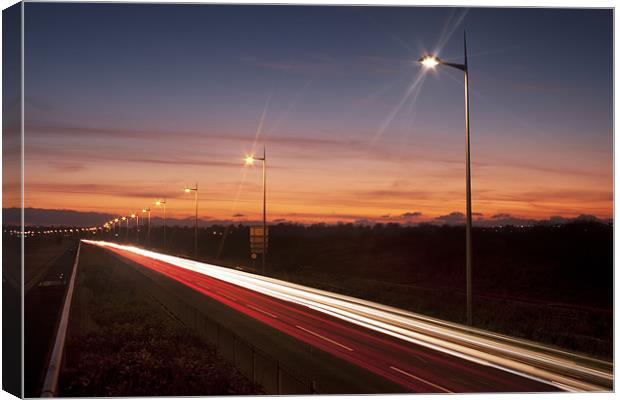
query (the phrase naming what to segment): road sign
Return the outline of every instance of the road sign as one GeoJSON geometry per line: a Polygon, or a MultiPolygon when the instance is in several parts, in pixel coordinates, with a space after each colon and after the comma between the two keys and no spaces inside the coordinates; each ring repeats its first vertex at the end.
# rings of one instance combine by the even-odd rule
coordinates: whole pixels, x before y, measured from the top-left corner
{"type": "MultiPolygon", "coordinates": [[[[259,226],[250,226],[250,249],[251,253],[258,254],[263,254],[263,226],[261,225],[259,226]]],[[[265,253],[269,243],[268,238],[269,230],[267,229],[265,237],[266,242],[264,247],[265,253]]]]}

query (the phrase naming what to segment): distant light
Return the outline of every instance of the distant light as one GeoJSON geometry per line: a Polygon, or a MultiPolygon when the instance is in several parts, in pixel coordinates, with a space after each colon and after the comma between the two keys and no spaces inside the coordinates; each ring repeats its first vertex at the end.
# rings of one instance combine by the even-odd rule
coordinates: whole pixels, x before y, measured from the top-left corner
{"type": "Polygon", "coordinates": [[[441,63],[440,59],[437,57],[433,55],[426,55],[424,56],[418,60],[419,63],[428,68],[433,68],[436,66],[441,63]]]}
{"type": "Polygon", "coordinates": [[[185,193],[189,193],[191,190],[188,188],[186,188],[184,189],[185,193]]]}
{"type": "Polygon", "coordinates": [[[250,155],[245,157],[245,164],[248,165],[253,165],[255,160],[254,156],[250,155]]]}

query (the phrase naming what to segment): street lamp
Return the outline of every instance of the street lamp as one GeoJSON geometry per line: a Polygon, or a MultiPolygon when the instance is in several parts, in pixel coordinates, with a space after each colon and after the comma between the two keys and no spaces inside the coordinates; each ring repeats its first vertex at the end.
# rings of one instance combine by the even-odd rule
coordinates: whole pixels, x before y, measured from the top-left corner
{"type": "Polygon", "coordinates": [[[197,237],[198,233],[198,185],[199,184],[195,183],[194,187],[185,187],[184,191],[187,193],[194,192],[195,208],[195,212],[194,247],[194,257],[197,261],[198,257],[198,241],[197,237]]]}
{"type": "Polygon", "coordinates": [[[151,209],[149,208],[144,208],[146,209],[142,209],[142,213],[148,213],[148,217],[147,222],[148,220],[147,237],[147,244],[150,248],[150,237],[151,219],[151,209]]]}
{"type": "Polygon", "coordinates": [[[434,55],[425,55],[417,61],[426,68],[434,68],[438,65],[443,65],[455,68],[464,72],[465,106],[465,128],[466,150],[466,246],[466,276],[467,298],[467,324],[472,326],[472,239],[471,235],[472,223],[471,188],[471,171],[470,148],[470,134],[469,111],[469,94],[468,71],[466,38],[464,32],[464,64],[458,64],[445,62],[434,55]]]}
{"type": "Polygon", "coordinates": [[[163,247],[165,251],[166,249],[166,200],[164,199],[162,200],[158,200],[154,203],[158,206],[164,207],[163,208],[163,223],[164,221],[163,228],[163,240],[164,238],[163,247]]]}
{"type": "Polygon", "coordinates": [[[139,242],[139,215],[136,213],[132,213],[131,216],[131,218],[135,218],[136,220],[136,238],[138,244],[139,242]]]}
{"type": "MultiPolygon", "coordinates": [[[[129,218],[128,218],[124,216],[120,219],[122,219],[122,221],[126,221],[126,240],[128,243],[129,239],[129,218]]],[[[121,225],[122,227],[122,224],[121,225]]]]}
{"type": "Polygon", "coordinates": [[[255,161],[262,161],[262,171],[263,193],[263,241],[262,245],[263,249],[262,254],[262,273],[265,274],[266,248],[267,235],[266,214],[266,165],[267,167],[266,158],[266,153],[264,145],[263,148],[263,157],[261,158],[257,157],[253,155],[249,155],[245,157],[245,165],[253,165],[255,161]]]}
{"type": "Polygon", "coordinates": [[[120,229],[119,218],[115,218],[114,221],[114,227],[115,225],[114,233],[115,237],[119,237],[119,233],[118,235],[116,225],[119,224],[119,228],[118,230],[120,234],[120,229]]]}

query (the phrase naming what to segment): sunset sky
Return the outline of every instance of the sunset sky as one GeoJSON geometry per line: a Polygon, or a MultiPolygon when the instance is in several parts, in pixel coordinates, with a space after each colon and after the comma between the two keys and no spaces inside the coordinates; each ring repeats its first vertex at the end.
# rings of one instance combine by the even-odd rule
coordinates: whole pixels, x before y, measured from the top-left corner
{"type": "Polygon", "coordinates": [[[262,6],[70,4],[25,3],[25,29],[26,207],[126,214],[150,205],[158,198],[168,198],[168,215],[180,218],[193,215],[193,196],[183,193],[184,186],[199,182],[201,219],[258,219],[261,209],[261,169],[244,167],[243,156],[266,146],[268,162],[268,218],[303,222],[371,220],[396,221],[424,221],[465,210],[463,77],[459,70],[443,67],[427,72],[414,62],[424,53],[436,51],[445,60],[462,63],[463,29],[467,31],[471,88],[472,180],[474,211],[487,220],[498,214],[538,219],[585,214],[611,218],[613,205],[612,10],[490,9],[262,6]]]}

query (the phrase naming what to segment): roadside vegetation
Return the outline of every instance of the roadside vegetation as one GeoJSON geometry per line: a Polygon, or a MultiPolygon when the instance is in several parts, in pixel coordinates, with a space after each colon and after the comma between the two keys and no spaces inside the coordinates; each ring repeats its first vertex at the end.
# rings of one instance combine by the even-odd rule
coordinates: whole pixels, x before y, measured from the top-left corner
{"type": "Polygon", "coordinates": [[[245,378],[230,364],[221,357],[213,346],[187,328],[166,311],[140,287],[140,277],[132,270],[121,264],[110,254],[88,246],[82,249],[76,296],[73,306],[72,318],[64,368],[60,382],[60,396],[81,397],[136,396],[195,396],[261,394],[262,389],[245,378]]]}

